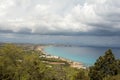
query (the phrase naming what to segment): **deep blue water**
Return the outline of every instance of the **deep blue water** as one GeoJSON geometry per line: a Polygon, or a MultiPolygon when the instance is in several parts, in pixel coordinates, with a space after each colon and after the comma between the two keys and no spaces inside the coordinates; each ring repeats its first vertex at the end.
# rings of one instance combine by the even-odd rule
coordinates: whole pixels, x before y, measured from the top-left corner
{"type": "MultiPolygon", "coordinates": [[[[109,48],[105,48],[97,47],[98,48],[94,47],[62,47],[64,46],[58,47],[52,46],[50,47],[46,47],[44,50],[48,53],[52,55],[58,56],[69,59],[74,61],[81,62],[86,66],[90,66],[93,65],[96,60],[96,59],[100,58],[98,57],[104,55],[105,51],[109,48]]],[[[112,50],[116,58],[120,58],[120,49],[118,48],[113,48],[112,50]]]]}

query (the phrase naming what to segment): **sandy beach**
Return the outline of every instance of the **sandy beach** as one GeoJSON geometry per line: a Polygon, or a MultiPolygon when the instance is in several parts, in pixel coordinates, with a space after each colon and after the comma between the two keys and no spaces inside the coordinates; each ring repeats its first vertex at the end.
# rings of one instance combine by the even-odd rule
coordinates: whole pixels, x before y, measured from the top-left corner
{"type": "MultiPolygon", "coordinates": [[[[41,55],[40,57],[49,58],[53,58],[64,61],[68,62],[70,65],[70,67],[77,68],[78,69],[83,68],[81,69],[86,69],[86,68],[83,64],[83,63],[73,61],[62,57],[51,55],[50,54],[45,52],[44,49],[45,48],[49,46],[39,46],[41,45],[37,46],[36,45],[35,50],[40,51],[45,55],[41,55]]],[[[65,64],[63,63],[59,62],[61,63],[57,62],[49,62],[49,64],[65,64]]],[[[48,63],[48,62],[47,61],[47,63],[48,63]]]]}

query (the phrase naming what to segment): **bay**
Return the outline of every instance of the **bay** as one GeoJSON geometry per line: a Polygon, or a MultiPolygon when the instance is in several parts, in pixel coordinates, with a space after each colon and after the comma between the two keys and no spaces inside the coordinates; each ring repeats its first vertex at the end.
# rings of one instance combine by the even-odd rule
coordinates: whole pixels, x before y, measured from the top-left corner
{"type": "MultiPolygon", "coordinates": [[[[101,47],[72,47],[58,46],[49,46],[51,47],[46,47],[44,50],[45,52],[52,55],[61,57],[72,60],[73,61],[80,62],[84,64],[86,66],[92,66],[99,57],[104,55],[105,51],[109,48],[101,47]]],[[[120,49],[118,48],[112,48],[113,54],[114,54],[116,58],[120,58],[120,49]]]]}

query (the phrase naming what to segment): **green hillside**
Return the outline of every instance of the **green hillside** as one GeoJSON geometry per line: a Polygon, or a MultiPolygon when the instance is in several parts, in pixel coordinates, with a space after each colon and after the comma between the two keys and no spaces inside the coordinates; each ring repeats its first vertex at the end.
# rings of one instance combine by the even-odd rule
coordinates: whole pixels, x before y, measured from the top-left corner
{"type": "Polygon", "coordinates": [[[53,59],[40,58],[39,56],[43,54],[41,51],[29,50],[30,49],[25,50],[25,48],[21,46],[19,46],[12,44],[3,44],[5,45],[1,45],[0,50],[0,80],[119,80],[120,78],[120,60],[115,59],[114,55],[113,55],[111,50],[106,51],[104,56],[100,56],[99,59],[96,60],[95,64],[88,69],[78,69],[70,67],[70,66],[67,62],[59,60],[53,59]],[[49,62],[58,62],[65,63],[65,65],[61,64],[49,64],[49,62]],[[46,60],[47,62],[47,63],[45,62],[46,60]]]}

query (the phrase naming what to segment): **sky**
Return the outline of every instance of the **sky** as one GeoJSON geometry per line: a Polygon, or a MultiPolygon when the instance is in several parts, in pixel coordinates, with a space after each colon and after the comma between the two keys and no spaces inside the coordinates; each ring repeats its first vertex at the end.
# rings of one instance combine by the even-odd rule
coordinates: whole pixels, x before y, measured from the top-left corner
{"type": "MultiPolygon", "coordinates": [[[[28,36],[32,35],[33,38],[35,34],[36,35],[47,35],[47,37],[54,36],[59,37],[60,40],[62,38],[58,36],[63,36],[64,38],[65,39],[69,38],[71,40],[67,40],[64,42],[69,42],[73,40],[73,38],[68,36],[73,36],[75,37],[74,41],[77,41],[76,36],[79,37],[80,44],[83,43],[93,45],[91,44],[100,45],[106,45],[103,43],[109,44],[110,46],[114,45],[115,46],[120,47],[119,41],[120,39],[120,1],[118,0],[0,0],[0,41],[14,41],[16,38],[17,40],[20,38],[17,34],[21,35],[24,34],[28,36]],[[11,40],[11,36],[12,34],[12,38],[11,40]]],[[[58,42],[54,37],[53,41],[58,42]]],[[[61,40],[62,43],[65,40],[61,40]]],[[[42,39],[37,39],[40,40],[42,39]]]]}

